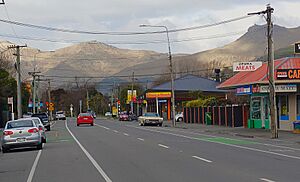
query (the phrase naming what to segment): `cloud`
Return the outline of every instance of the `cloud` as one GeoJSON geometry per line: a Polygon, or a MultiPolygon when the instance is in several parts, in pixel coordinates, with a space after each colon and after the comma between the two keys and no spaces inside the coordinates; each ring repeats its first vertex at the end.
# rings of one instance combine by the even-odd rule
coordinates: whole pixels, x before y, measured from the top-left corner
{"type": "MultiPolygon", "coordinates": [[[[65,1],[57,0],[17,0],[5,2],[11,19],[30,23],[63,28],[96,31],[146,31],[137,26],[144,23],[160,25],[166,25],[170,28],[178,28],[202,25],[241,16],[251,12],[260,11],[265,9],[265,5],[270,2],[275,9],[275,23],[285,26],[292,27],[299,26],[300,19],[297,15],[300,4],[297,0],[254,0],[250,1],[240,0],[222,0],[158,0],[88,0],[84,1],[64,0],[65,1]]],[[[93,36],[74,34],[66,34],[55,32],[50,32],[13,26],[18,35],[22,35],[40,37],[44,37],[50,39],[62,39],[86,41],[91,40],[96,40],[104,42],[135,42],[159,40],[166,40],[165,35],[129,36],[125,37],[107,36],[93,36]]],[[[249,27],[256,23],[261,24],[265,22],[259,17],[254,17],[229,24],[201,30],[176,33],[170,35],[171,40],[186,39],[196,37],[207,37],[218,34],[243,31],[246,32],[249,27]]],[[[224,45],[235,40],[238,36],[221,38],[177,43],[172,43],[172,51],[179,53],[193,53],[224,45]]],[[[70,44],[29,41],[24,41],[30,46],[46,50],[51,50],[63,47],[70,44]]],[[[167,52],[166,45],[162,44],[132,45],[118,45],[116,47],[138,49],[147,49],[162,52],[167,52]]],[[[10,25],[0,23],[0,34],[7,33],[13,33],[10,25]]],[[[0,13],[1,17],[6,17],[4,8],[0,7],[0,13]]]]}

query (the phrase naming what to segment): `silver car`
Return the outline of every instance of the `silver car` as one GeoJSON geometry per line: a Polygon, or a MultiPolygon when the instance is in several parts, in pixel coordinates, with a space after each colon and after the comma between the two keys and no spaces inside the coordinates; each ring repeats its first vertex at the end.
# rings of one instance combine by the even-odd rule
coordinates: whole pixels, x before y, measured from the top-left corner
{"type": "Polygon", "coordinates": [[[41,133],[42,137],[42,143],[46,143],[47,138],[46,137],[45,127],[44,126],[41,120],[39,119],[41,118],[35,117],[30,118],[33,120],[38,127],[41,133]]]}
{"type": "Polygon", "coordinates": [[[37,147],[37,149],[42,149],[43,145],[42,144],[42,136],[40,131],[38,127],[33,120],[34,119],[28,118],[23,118],[25,119],[21,119],[7,122],[4,129],[2,139],[2,151],[3,153],[7,152],[11,149],[13,148],[32,147],[37,147]]]}

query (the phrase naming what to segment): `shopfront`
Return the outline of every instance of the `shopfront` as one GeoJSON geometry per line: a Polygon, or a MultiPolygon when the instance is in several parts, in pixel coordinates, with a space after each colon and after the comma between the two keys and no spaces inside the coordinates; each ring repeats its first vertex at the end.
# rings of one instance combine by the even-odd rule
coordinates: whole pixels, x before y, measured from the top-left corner
{"type": "MultiPolygon", "coordinates": [[[[277,117],[277,125],[280,130],[285,130],[289,131],[293,130],[293,121],[300,121],[300,58],[283,58],[275,61],[275,91],[276,95],[277,117]]],[[[269,89],[267,71],[267,65],[263,64],[257,71],[239,73],[221,84],[218,88],[227,89],[225,88],[236,89],[236,95],[249,95],[250,111],[248,118],[248,128],[261,128],[270,129],[270,108],[269,89]]]]}

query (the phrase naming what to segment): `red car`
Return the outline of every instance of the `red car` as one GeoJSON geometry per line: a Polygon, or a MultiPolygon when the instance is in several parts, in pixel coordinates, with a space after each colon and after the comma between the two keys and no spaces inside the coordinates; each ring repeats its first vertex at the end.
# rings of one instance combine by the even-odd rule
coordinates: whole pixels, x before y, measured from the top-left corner
{"type": "Polygon", "coordinates": [[[129,117],[127,113],[125,112],[121,112],[119,116],[119,121],[129,121],[129,117]]]}
{"type": "Polygon", "coordinates": [[[89,113],[80,113],[77,118],[77,126],[79,126],[81,124],[90,124],[92,127],[94,124],[94,120],[93,116],[89,113]]]}

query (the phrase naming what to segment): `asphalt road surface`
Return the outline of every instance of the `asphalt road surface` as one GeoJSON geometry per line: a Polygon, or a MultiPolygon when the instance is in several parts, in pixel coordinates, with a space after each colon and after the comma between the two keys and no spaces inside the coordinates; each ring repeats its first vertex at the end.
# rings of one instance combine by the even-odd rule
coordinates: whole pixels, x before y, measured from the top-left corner
{"type": "Polygon", "coordinates": [[[137,122],[120,122],[115,120],[97,119],[94,126],[84,125],[77,127],[74,119],[67,119],[67,121],[57,121],[53,126],[51,131],[47,133],[48,141],[44,146],[43,150],[25,149],[14,150],[9,153],[0,154],[0,181],[23,182],[27,181],[46,182],[69,182],[94,181],[147,182],[162,181],[179,182],[200,181],[207,182],[260,181],[273,182],[271,181],[296,182],[300,181],[300,148],[280,145],[275,142],[269,143],[263,143],[254,139],[229,138],[204,134],[194,133],[188,130],[166,127],[139,126],[137,122]]]}

